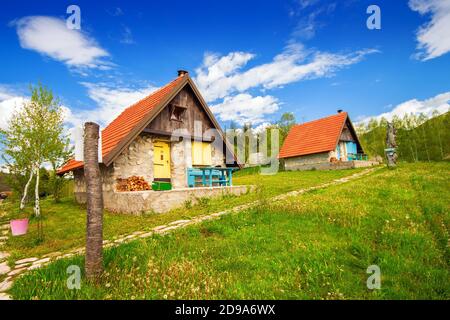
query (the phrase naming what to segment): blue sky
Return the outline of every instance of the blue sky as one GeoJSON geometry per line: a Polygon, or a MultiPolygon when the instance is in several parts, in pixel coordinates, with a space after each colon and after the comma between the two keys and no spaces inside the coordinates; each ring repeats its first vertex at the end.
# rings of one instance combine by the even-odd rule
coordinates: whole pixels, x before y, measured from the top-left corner
{"type": "Polygon", "coordinates": [[[174,78],[178,69],[187,69],[219,120],[225,125],[232,120],[238,123],[252,122],[254,126],[277,120],[283,112],[293,112],[299,122],[316,119],[343,109],[349,112],[352,119],[359,121],[370,116],[390,116],[407,112],[448,111],[450,95],[450,0],[346,1],[305,0],[279,1],[172,1],[169,6],[165,1],[76,1],[19,1],[1,3],[0,18],[0,66],[0,127],[4,127],[13,109],[27,99],[28,86],[39,81],[51,88],[60,98],[67,111],[67,122],[71,127],[89,119],[105,125],[126,107],[174,78]],[[68,30],[65,24],[66,10],[73,3],[81,8],[81,30],[68,30]],[[373,3],[381,8],[381,30],[368,30],[366,8],[373,3]]]}

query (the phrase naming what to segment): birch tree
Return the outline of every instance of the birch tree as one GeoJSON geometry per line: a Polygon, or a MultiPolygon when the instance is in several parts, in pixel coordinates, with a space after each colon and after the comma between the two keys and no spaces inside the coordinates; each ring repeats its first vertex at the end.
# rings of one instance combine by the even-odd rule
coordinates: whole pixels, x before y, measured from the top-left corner
{"type": "Polygon", "coordinates": [[[40,217],[41,213],[39,195],[39,170],[45,163],[53,163],[62,158],[66,158],[71,155],[71,150],[69,146],[69,137],[65,134],[64,123],[64,113],[57,99],[55,99],[51,91],[39,84],[37,87],[31,87],[31,97],[30,101],[25,103],[19,110],[16,110],[9,122],[6,130],[1,131],[2,143],[4,146],[4,158],[8,166],[19,168],[24,174],[28,175],[28,180],[25,186],[20,205],[20,209],[24,209],[25,204],[33,177],[35,177],[35,181],[34,196],[35,200],[34,207],[34,213],[36,217],[40,217]]]}

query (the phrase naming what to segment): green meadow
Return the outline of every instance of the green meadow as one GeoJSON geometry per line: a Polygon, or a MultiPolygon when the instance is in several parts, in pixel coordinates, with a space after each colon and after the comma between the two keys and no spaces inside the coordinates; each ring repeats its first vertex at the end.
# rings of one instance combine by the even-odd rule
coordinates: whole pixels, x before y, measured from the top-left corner
{"type": "MultiPolygon", "coordinates": [[[[82,279],[81,290],[69,290],[66,285],[68,265],[78,265],[83,269],[84,260],[81,256],[57,261],[42,269],[35,270],[17,279],[9,293],[16,299],[450,299],[450,250],[449,246],[450,206],[450,163],[434,163],[401,164],[395,171],[382,168],[370,174],[344,184],[316,190],[275,202],[268,199],[273,195],[325,182],[357,171],[313,172],[280,172],[277,176],[265,177],[249,172],[236,176],[236,182],[246,184],[258,182],[259,191],[239,198],[219,199],[169,213],[168,220],[181,216],[212,212],[250,200],[259,200],[253,209],[223,216],[219,219],[181,229],[167,235],[138,240],[105,250],[104,259],[105,271],[100,281],[93,284],[82,279]],[[381,288],[372,290],[366,286],[369,265],[377,265],[381,271],[381,288]]],[[[121,218],[105,214],[105,237],[142,227],[165,223],[164,215],[121,218]]],[[[60,240],[67,246],[82,245],[84,225],[81,210],[71,202],[66,201],[61,205],[68,210],[61,219],[72,219],[73,233],[60,240]]],[[[27,249],[25,245],[18,242],[9,245],[18,252],[25,249],[28,254],[38,252],[35,247],[27,249]]],[[[56,232],[48,221],[46,228],[47,237],[56,232]]]]}

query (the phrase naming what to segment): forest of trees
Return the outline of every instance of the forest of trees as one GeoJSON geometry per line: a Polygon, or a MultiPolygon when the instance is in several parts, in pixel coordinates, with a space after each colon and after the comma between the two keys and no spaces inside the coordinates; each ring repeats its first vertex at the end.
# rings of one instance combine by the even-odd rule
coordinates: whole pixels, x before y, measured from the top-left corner
{"type": "MultiPolygon", "coordinates": [[[[403,118],[395,117],[392,120],[397,131],[397,152],[400,161],[416,162],[419,161],[438,161],[448,159],[450,155],[450,112],[441,115],[434,113],[430,119],[422,114],[418,115],[410,114],[406,114],[403,118]]],[[[387,119],[382,119],[379,121],[373,119],[366,124],[360,124],[357,129],[360,140],[366,153],[370,156],[380,156],[384,157],[384,152],[386,140],[386,129],[387,119]]]]}

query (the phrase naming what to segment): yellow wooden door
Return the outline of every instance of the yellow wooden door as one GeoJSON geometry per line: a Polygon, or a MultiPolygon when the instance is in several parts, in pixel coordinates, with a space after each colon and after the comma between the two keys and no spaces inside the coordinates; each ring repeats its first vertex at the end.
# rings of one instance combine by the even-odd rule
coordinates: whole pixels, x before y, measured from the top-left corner
{"type": "Polygon", "coordinates": [[[154,144],[154,178],[171,178],[170,165],[170,146],[168,142],[160,141],[156,141],[154,144]]]}

